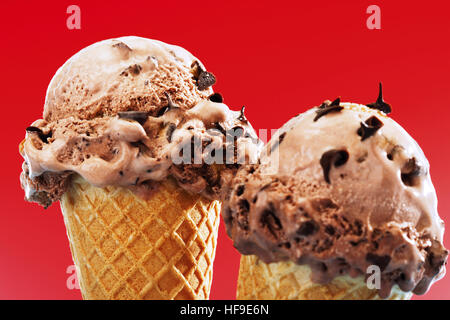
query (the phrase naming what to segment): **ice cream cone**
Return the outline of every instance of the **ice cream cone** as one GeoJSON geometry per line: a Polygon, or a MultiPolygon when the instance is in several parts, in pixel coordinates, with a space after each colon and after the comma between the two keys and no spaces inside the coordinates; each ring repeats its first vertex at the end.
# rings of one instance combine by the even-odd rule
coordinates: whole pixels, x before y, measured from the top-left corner
{"type": "MultiPolygon", "coordinates": [[[[380,299],[376,289],[369,289],[366,284],[362,276],[354,278],[347,276],[338,276],[329,283],[324,285],[311,282],[310,277],[311,271],[309,267],[305,265],[298,265],[290,261],[266,264],[260,260],[255,256],[242,256],[240,266],[237,293],[237,300],[376,300],[380,299]]],[[[393,300],[406,300],[411,298],[412,293],[407,293],[402,291],[395,285],[388,299],[393,300]]]]}
{"type": "Polygon", "coordinates": [[[220,202],[208,200],[197,194],[191,194],[180,188],[174,180],[168,179],[161,183],[149,199],[144,200],[127,188],[115,187],[98,188],[93,186],[79,176],[73,179],[69,189],[60,200],[74,262],[77,268],[81,292],[84,299],[208,299],[212,280],[213,266],[218,233],[220,202]]]}

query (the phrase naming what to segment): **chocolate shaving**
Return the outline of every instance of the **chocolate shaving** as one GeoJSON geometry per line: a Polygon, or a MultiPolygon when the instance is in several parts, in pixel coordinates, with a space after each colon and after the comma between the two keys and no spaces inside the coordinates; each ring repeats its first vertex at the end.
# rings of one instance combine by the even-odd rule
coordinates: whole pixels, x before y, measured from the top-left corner
{"type": "Polygon", "coordinates": [[[148,112],[142,111],[121,111],[123,112],[118,112],[118,115],[120,119],[124,119],[136,121],[140,124],[143,125],[147,120],[149,115],[148,112]]]}
{"type": "Polygon", "coordinates": [[[176,125],[174,123],[170,123],[166,132],[166,137],[168,142],[171,143],[172,141],[172,137],[173,133],[176,129],[176,125]]]}
{"type": "Polygon", "coordinates": [[[413,186],[417,183],[415,183],[416,178],[422,174],[422,170],[421,166],[417,163],[417,161],[415,157],[409,159],[403,167],[401,171],[401,179],[404,184],[408,186],[413,186]]]}
{"type": "Polygon", "coordinates": [[[215,93],[211,95],[208,99],[213,102],[218,103],[223,103],[223,98],[221,94],[219,93],[215,93]]]}
{"type": "Polygon", "coordinates": [[[357,135],[361,136],[361,141],[363,141],[375,134],[380,128],[384,125],[382,121],[379,120],[376,116],[372,116],[365,121],[360,123],[360,127],[357,131],[357,135]]]}
{"type": "Polygon", "coordinates": [[[379,86],[379,94],[377,99],[375,103],[372,103],[365,105],[370,108],[379,110],[387,114],[391,113],[391,107],[388,103],[384,102],[382,94],[382,84],[380,81],[379,86]]]}
{"type": "Polygon", "coordinates": [[[320,160],[320,164],[322,167],[325,180],[327,183],[331,183],[329,177],[329,173],[333,165],[337,167],[344,165],[347,161],[349,157],[347,150],[329,150],[323,154],[320,160]]]}
{"type": "Polygon", "coordinates": [[[37,133],[39,138],[45,143],[48,143],[48,138],[50,138],[52,137],[52,133],[51,130],[48,134],[44,134],[42,130],[40,128],[32,126],[30,126],[26,128],[27,133],[28,132],[33,132],[37,133]]]}
{"type": "Polygon", "coordinates": [[[316,115],[314,119],[314,122],[321,118],[323,116],[331,112],[338,112],[342,110],[343,108],[344,107],[340,106],[340,97],[339,97],[332,102],[330,104],[324,103],[321,104],[316,112],[316,115]]]}

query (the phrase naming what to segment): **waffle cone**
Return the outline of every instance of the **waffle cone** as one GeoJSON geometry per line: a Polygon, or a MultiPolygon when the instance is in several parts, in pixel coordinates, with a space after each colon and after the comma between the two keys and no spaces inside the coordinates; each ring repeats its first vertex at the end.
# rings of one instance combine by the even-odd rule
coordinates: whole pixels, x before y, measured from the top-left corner
{"type": "Polygon", "coordinates": [[[148,200],[142,199],[126,188],[116,187],[96,188],[77,175],[61,200],[61,206],[66,226],[73,259],[76,266],[81,292],[84,299],[208,299],[211,285],[219,222],[220,202],[207,200],[199,195],[193,195],[183,190],[171,179],[164,181],[148,200]]]}
{"type": "MultiPolygon", "coordinates": [[[[338,276],[329,283],[324,285],[311,282],[310,277],[311,271],[309,267],[305,265],[298,265],[292,262],[282,262],[266,264],[260,260],[255,256],[242,256],[240,266],[237,293],[237,300],[376,300],[381,299],[378,295],[376,289],[369,289],[366,284],[363,277],[352,278],[348,276],[338,276]]],[[[411,298],[411,293],[405,293],[395,286],[392,290],[389,300],[406,300],[411,298]]]]}

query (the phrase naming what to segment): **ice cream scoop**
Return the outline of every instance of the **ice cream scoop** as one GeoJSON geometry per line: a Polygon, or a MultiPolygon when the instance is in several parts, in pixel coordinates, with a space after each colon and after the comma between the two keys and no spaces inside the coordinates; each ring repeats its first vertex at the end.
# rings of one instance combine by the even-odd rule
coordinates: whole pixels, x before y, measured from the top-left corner
{"type": "Polygon", "coordinates": [[[338,99],[326,102],[295,117],[280,128],[263,150],[259,164],[242,167],[235,178],[223,212],[228,234],[232,239],[236,248],[244,255],[255,255],[264,263],[290,261],[310,267],[312,282],[325,284],[342,275],[365,276],[369,266],[377,266],[381,272],[381,285],[378,292],[381,297],[388,297],[392,287],[397,284],[403,291],[424,294],[431,284],[443,276],[448,252],[443,245],[444,224],[437,213],[437,198],[430,176],[429,164],[418,144],[402,127],[388,116],[391,107],[384,102],[380,93],[377,103],[366,105],[342,102],[338,99]]]}
{"type": "Polygon", "coordinates": [[[98,42],[82,50],[69,59],[56,73],[48,87],[43,118],[26,127],[26,136],[19,148],[24,160],[20,181],[28,199],[47,207],[59,199],[83,299],[209,299],[220,216],[222,186],[228,184],[241,164],[256,161],[262,145],[244,114],[244,107],[239,111],[232,111],[223,102],[223,97],[211,89],[216,80],[213,74],[207,71],[199,60],[182,48],[157,41],[138,37],[125,37],[98,42]]]}
{"type": "MultiPolygon", "coordinates": [[[[69,59],[56,73],[48,88],[45,101],[43,119],[37,120],[27,128],[26,138],[20,146],[20,151],[25,159],[21,181],[28,200],[37,202],[46,207],[60,199],[67,188],[70,177],[76,172],[94,186],[101,187],[111,185],[129,187],[144,195],[153,181],[161,181],[169,176],[175,177],[179,184],[187,190],[215,199],[219,198],[220,187],[226,177],[231,177],[236,169],[237,159],[212,163],[205,163],[209,150],[239,149],[240,162],[255,161],[261,146],[253,129],[241,111],[231,111],[224,103],[220,94],[214,94],[210,86],[216,82],[214,75],[206,70],[201,62],[184,49],[158,41],[136,37],[125,37],[98,42],[82,50],[69,59]],[[198,162],[174,161],[183,148],[191,151],[191,145],[198,141],[201,146],[210,145],[211,149],[196,151],[198,162]],[[227,133],[233,131],[240,133],[233,139],[226,139],[227,133]]],[[[214,158],[221,158],[218,151],[214,158]]]]}

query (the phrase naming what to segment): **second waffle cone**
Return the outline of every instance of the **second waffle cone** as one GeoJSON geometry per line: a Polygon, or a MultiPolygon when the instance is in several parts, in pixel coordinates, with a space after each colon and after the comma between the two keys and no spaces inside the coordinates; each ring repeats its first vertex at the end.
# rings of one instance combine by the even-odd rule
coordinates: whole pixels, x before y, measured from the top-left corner
{"type": "MultiPolygon", "coordinates": [[[[310,277],[311,269],[305,265],[298,265],[292,262],[280,262],[267,264],[258,259],[256,256],[241,256],[237,293],[237,300],[375,300],[382,299],[377,295],[377,290],[368,288],[363,277],[353,278],[346,276],[341,276],[337,277],[327,284],[318,284],[311,282],[310,277]]],[[[410,299],[412,294],[401,291],[398,287],[394,287],[388,300],[406,300],[410,299]]]]}
{"type": "Polygon", "coordinates": [[[209,299],[220,216],[220,202],[208,200],[199,195],[193,195],[180,188],[174,180],[166,179],[147,201],[125,188],[117,187],[96,188],[78,176],[60,201],[74,262],[76,266],[83,299],[209,299]]]}

